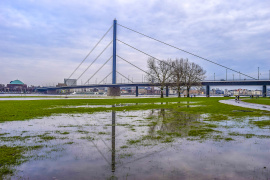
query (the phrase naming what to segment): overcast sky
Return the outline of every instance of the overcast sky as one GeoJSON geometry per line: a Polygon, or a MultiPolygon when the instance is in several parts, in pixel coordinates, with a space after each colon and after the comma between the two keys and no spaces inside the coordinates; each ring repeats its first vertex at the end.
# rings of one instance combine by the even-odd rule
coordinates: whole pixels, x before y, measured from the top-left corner
{"type": "MultiPolygon", "coordinates": [[[[270,0],[240,0],[236,1],[230,0],[180,0],[168,0],[164,1],[152,0],[121,0],[117,1],[111,0],[101,0],[97,1],[85,0],[11,0],[1,0],[0,5],[0,84],[6,84],[13,80],[18,79],[29,85],[55,85],[68,77],[111,26],[115,17],[118,23],[185,50],[201,56],[258,79],[258,67],[260,67],[260,79],[269,79],[270,61],[270,0]]],[[[117,38],[159,59],[187,58],[192,61],[201,65],[207,72],[207,79],[214,79],[226,79],[226,69],[220,67],[149,39],[118,26],[117,38]]],[[[117,41],[117,54],[147,71],[147,56],[117,41]]],[[[145,74],[118,58],[117,63],[117,71],[135,81],[141,81],[145,74]]],[[[86,60],[71,78],[78,78],[81,74],[112,39],[112,32],[111,30],[98,47],[86,60]]],[[[110,45],[106,51],[100,57],[78,81],[79,84],[83,83],[93,75],[112,55],[112,46],[110,45]]],[[[89,81],[92,83],[99,82],[112,71],[111,60],[89,81]]],[[[228,70],[227,75],[228,79],[248,78],[228,70]]],[[[124,82],[124,78],[118,73],[117,82],[124,82]]],[[[111,82],[111,74],[107,79],[107,83],[111,82]]]]}

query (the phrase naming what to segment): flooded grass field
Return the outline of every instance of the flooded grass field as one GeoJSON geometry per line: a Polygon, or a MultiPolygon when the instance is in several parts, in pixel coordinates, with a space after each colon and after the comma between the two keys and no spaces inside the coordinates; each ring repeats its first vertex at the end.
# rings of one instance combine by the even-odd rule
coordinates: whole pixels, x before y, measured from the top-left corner
{"type": "MultiPolygon", "coordinates": [[[[1,178],[6,179],[270,179],[270,136],[269,115],[261,111],[261,115],[253,116],[249,115],[237,116],[219,115],[220,119],[210,113],[194,112],[186,109],[203,108],[207,106],[200,101],[196,102],[182,102],[158,103],[162,107],[137,110],[117,110],[117,108],[139,106],[138,104],[123,103],[111,106],[104,104],[105,111],[89,113],[56,114],[24,121],[7,121],[0,124],[0,147],[12,152],[11,157],[16,156],[15,162],[7,163],[10,159],[0,162],[1,178]],[[170,104],[174,107],[168,108],[170,104]]],[[[62,106],[59,108],[83,108],[87,109],[96,108],[96,105],[77,105],[62,106]]],[[[104,106],[97,104],[99,108],[104,106]]]]}

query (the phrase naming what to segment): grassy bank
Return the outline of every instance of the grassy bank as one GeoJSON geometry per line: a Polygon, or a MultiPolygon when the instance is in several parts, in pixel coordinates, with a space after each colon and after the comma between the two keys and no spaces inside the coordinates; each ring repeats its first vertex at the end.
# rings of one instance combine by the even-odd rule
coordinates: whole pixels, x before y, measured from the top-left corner
{"type": "Polygon", "coordinates": [[[250,109],[239,107],[223,104],[218,102],[219,100],[228,99],[223,97],[221,98],[209,98],[197,97],[195,98],[149,98],[127,99],[70,99],[44,100],[22,101],[17,100],[15,101],[0,101],[0,122],[20,120],[24,120],[36,118],[40,118],[46,116],[50,116],[53,114],[59,114],[66,113],[70,114],[81,113],[91,113],[103,111],[107,111],[113,109],[117,111],[128,110],[150,109],[163,107],[168,108],[173,108],[182,107],[178,110],[187,111],[191,113],[210,113],[213,117],[218,118],[219,115],[226,116],[247,116],[245,115],[254,116],[261,115],[262,111],[258,110],[254,110],[250,111],[250,109]],[[118,105],[120,104],[124,105],[126,104],[130,106],[114,107],[109,108],[107,107],[94,107],[90,108],[86,107],[73,107],[65,108],[68,106],[80,106],[103,105],[118,105]],[[244,110],[248,111],[243,113],[243,109],[244,110]],[[176,102],[173,104],[170,102],[176,102]]]}
{"type": "MultiPolygon", "coordinates": [[[[91,113],[114,110],[119,111],[145,110],[150,109],[169,109],[174,111],[162,115],[166,118],[162,122],[167,126],[173,128],[172,132],[163,131],[159,131],[152,136],[143,136],[138,139],[130,139],[124,147],[127,147],[131,145],[146,142],[150,139],[158,141],[162,143],[170,143],[176,138],[182,136],[186,128],[181,129],[183,121],[185,121],[183,112],[191,115],[204,114],[209,115],[203,120],[212,121],[216,121],[225,120],[229,118],[236,118],[248,116],[255,116],[270,115],[270,112],[245,108],[219,103],[219,100],[230,99],[230,98],[219,97],[211,98],[198,97],[194,98],[136,98],[126,99],[122,98],[110,99],[68,99],[42,100],[31,100],[25,101],[21,100],[11,101],[0,101],[0,123],[8,121],[17,121],[41,118],[47,116],[65,114],[72,114],[91,113]]],[[[0,179],[6,174],[12,174],[13,170],[12,167],[18,165],[27,159],[22,155],[29,150],[29,147],[23,146],[8,146],[2,145],[0,148],[0,179]]],[[[218,125],[198,122],[194,122],[189,125],[188,131],[186,133],[192,140],[195,137],[200,139],[217,132],[214,128],[218,125]]],[[[158,123],[155,118],[145,120],[145,126],[154,126],[158,123]]],[[[10,141],[19,140],[20,136],[15,136],[9,139],[5,137],[5,134],[0,134],[0,139],[10,141]]],[[[258,121],[253,123],[260,127],[268,127],[270,121],[260,122],[258,121]]],[[[224,136],[223,137],[215,135],[216,139],[224,139],[227,141],[232,140],[231,137],[224,136]]],[[[44,140],[39,136],[28,138],[37,138],[44,140]]],[[[70,134],[64,131],[59,134],[70,134]]],[[[135,131],[134,127],[130,126],[131,130],[135,131]]],[[[52,138],[56,138],[53,136],[45,136],[52,138]]],[[[262,101],[264,99],[257,99],[262,101]]],[[[34,147],[30,147],[32,150],[34,147]]]]}
{"type": "Polygon", "coordinates": [[[251,99],[247,98],[242,101],[244,101],[249,103],[253,103],[266,105],[270,105],[270,98],[256,98],[258,99],[255,98],[251,99]]]}

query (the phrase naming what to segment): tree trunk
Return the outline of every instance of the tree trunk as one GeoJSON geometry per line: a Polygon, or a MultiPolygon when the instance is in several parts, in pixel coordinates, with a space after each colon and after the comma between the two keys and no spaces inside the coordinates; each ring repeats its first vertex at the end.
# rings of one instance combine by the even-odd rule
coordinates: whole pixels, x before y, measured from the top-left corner
{"type": "Polygon", "coordinates": [[[164,96],[163,93],[163,86],[161,89],[161,98],[165,97],[164,96]]]}
{"type": "Polygon", "coordinates": [[[178,86],[178,92],[177,90],[178,94],[178,98],[182,97],[181,96],[180,91],[180,86],[178,86]]]}
{"type": "Polygon", "coordinates": [[[189,91],[190,89],[190,87],[187,87],[187,97],[190,97],[189,91]]]}

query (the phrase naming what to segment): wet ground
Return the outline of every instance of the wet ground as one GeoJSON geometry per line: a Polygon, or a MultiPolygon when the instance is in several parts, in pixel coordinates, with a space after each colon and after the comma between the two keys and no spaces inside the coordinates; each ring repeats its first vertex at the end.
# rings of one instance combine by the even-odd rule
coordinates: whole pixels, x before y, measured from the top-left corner
{"type": "Polygon", "coordinates": [[[237,106],[248,108],[255,109],[263,110],[268,111],[270,111],[270,106],[268,105],[258,104],[245,102],[240,100],[228,99],[230,100],[220,100],[219,102],[226,104],[237,106]]]}
{"type": "Polygon", "coordinates": [[[0,124],[0,145],[40,146],[40,148],[27,152],[28,161],[16,167],[16,173],[9,179],[270,179],[270,127],[258,127],[251,122],[256,121],[269,120],[268,116],[253,118],[242,118],[219,121],[204,121],[208,114],[191,114],[165,109],[155,109],[153,110],[145,110],[125,112],[117,112],[113,111],[90,114],[62,115],[24,121],[5,122],[0,124]]]}

